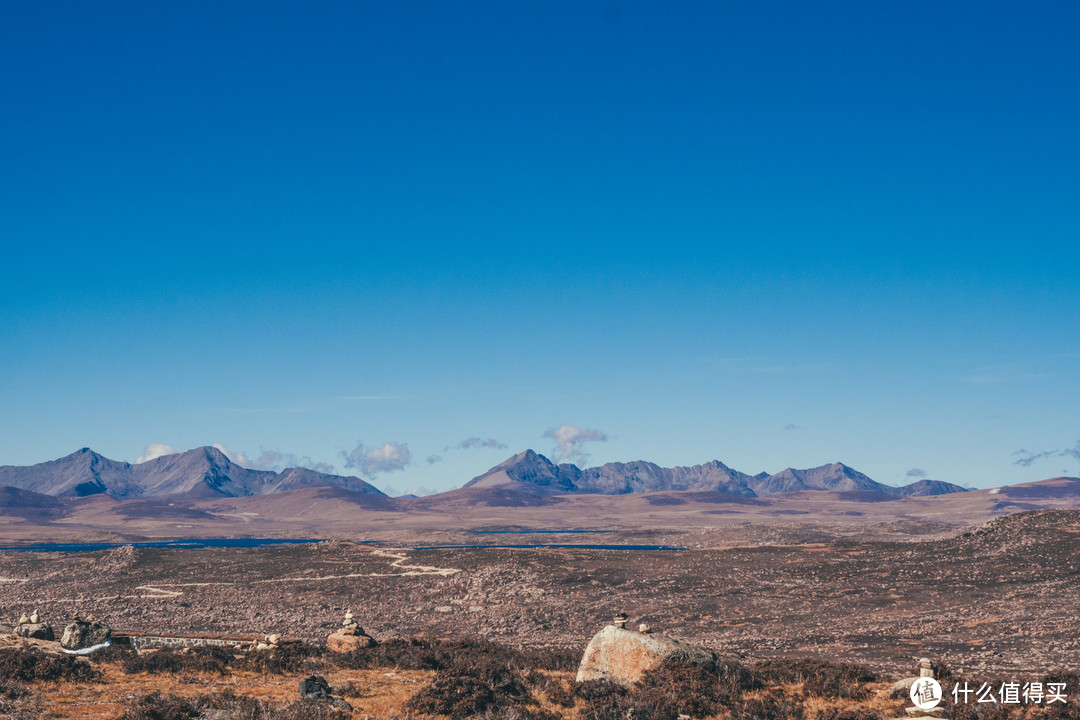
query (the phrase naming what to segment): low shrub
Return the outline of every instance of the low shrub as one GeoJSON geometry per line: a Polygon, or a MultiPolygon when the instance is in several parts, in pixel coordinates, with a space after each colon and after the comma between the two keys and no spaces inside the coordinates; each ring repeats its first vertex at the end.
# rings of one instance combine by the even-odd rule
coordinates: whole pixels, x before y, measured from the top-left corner
{"type": "Polygon", "coordinates": [[[817,716],[817,720],[882,720],[881,716],[877,713],[869,710],[861,709],[851,709],[829,708],[820,712],[817,716]]]}
{"type": "Polygon", "coordinates": [[[805,711],[803,704],[796,699],[789,697],[781,692],[772,692],[762,697],[755,697],[739,699],[728,706],[731,720],[800,720],[804,717],[805,711]]]}
{"type": "Polygon", "coordinates": [[[233,667],[262,673],[279,674],[286,674],[299,672],[309,668],[325,656],[326,650],[322,647],[299,642],[285,644],[277,648],[264,650],[253,650],[248,652],[239,660],[233,661],[233,667]]]}
{"type": "Polygon", "coordinates": [[[344,720],[349,715],[326,702],[304,701],[275,705],[227,692],[205,695],[194,698],[187,698],[155,692],[130,701],[116,720],[193,720],[197,718],[213,718],[217,720],[344,720]]]}
{"type": "Polygon", "coordinates": [[[173,695],[156,692],[131,701],[116,720],[193,720],[201,714],[196,701],[173,695]]]}
{"type": "Polygon", "coordinates": [[[778,659],[759,662],[754,667],[754,672],[758,674],[762,682],[772,684],[789,684],[802,683],[804,694],[812,696],[834,699],[863,699],[870,693],[864,683],[877,681],[877,677],[873,672],[861,666],[842,663],[835,663],[814,659],[778,659]]]}
{"type": "Polygon", "coordinates": [[[100,679],[101,673],[86,661],[70,655],[49,655],[32,648],[11,648],[0,650],[0,676],[9,681],[30,683],[40,681],[64,680],[72,682],[84,682],[100,679]]]}
{"type": "Polygon", "coordinates": [[[0,679],[0,718],[7,720],[32,720],[40,716],[41,700],[21,684],[0,679]]]}
{"type": "Polygon", "coordinates": [[[472,717],[490,710],[513,707],[521,708],[535,703],[519,669],[505,662],[503,658],[478,655],[471,658],[469,662],[457,662],[439,670],[432,684],[418,692],[406,702],[406,709],[423,714],[446,715],[456,720],[472,717]]]}
{"type": "Polygon", "coordinates": [[[126,674],[133,674],[144,672],[154,674],[192,672],[209,672],[221,674],[235,661],[232,653],[222,647],[204,646],[178,651],[167,649],[141,655],[137,654],[129,654],[121,659],[121,666],[126,674]]]}
{"type": "Polygon", "coordinates": [[[519,650],[485,641],[444,641],[436,639],[414,638],[390,639],[372,648],[359,649],[346,654],[331,656],[330,661],[337,666],[350,669],[364,669],[385,668],[399,670],[437,670],[468,662],[477,657],[484,657],[496,662],[521,669],[571,670],[577,667],[578,659],[577,654],[566,651],[552,650],[519,650]]]}

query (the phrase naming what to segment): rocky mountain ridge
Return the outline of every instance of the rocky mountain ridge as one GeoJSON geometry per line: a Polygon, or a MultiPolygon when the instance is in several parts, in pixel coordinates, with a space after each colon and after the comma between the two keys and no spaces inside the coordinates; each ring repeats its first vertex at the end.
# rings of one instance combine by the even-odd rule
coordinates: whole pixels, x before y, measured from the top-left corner
{"type": "Polygon", "coordinates": [[[840,462],[807,469],[788,468],[772,475],[764,472],[752,475],[735,470],[716,460],[701,465],[666,468],[650,462],[611,463],[583,469],[569,463],[557,465],[533,450],[527,450],[512,457],[466,484],[466,488],[491,488],[508,486],[543,494],[593,493],[614,495],[619,494],[672,491],[719,492],[751,498],[808,490],[822,490],[839,492],[860,491],[903,497],[912,497],[967,492],[966,488],[950,483],[926,479],[898,487],[877,482],[840,462]]]}
{"type": "Polygon", "coordinates": [[[30,466],[0,466],[0,486],[8,486],[50,496],[77,497],[104,494],[117,499],[152,498],[178,495],[194,498],[241,497],[284,492],[313,487],[338,487],[355,493],[385,496],[378,489],[357,477],[326,474],[303,468],[287,468],[280,472],[248,469],[233,462],[215,447],[202,447],[179,453],[162,456],[143,463],[135,464],[111,460],[86,448],[59,459],[30,466]]]}

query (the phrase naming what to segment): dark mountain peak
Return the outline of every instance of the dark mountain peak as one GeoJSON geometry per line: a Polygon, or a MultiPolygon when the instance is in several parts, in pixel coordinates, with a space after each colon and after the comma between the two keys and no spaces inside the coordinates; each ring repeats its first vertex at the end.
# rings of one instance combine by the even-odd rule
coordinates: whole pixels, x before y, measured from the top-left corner
{"type": "Polygon", "coordinates": [[[60,459],[24,467],[0,466],[0,484],[52,496],[77,497],[104,493],[119,499],[160,497],[178,495],[193,497],[244,497],[312,487],[338,487],[353,493],[383,496],[380,491],[357,477],[342,477],[299,468],[280,473],[248,469],[233,462],[220,450],[210,445],[159,457],[136,465],[108,459],[86,447],[60,459]]]}
{"type": "Polygon", "coordinates": [[[535,490],[546,492],[573,492],[576,488],[573,480],[582,473],[576,465],[568,464],[557,466],[544,456],[528,449],[511,457],[482,474],[466,483],[464,487],[492,487],[517,483],[529,485],[535,490]]]}

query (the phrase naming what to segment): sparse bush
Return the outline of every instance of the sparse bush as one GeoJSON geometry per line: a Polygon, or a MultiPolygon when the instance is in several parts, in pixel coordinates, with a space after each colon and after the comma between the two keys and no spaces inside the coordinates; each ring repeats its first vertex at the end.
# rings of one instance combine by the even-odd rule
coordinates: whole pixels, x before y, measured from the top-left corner
{"type": "Polygon", "coordinates": [[[232,653],[222,647],[205,646],[176,651],[168,649],[142,655],[130,654],[122,659],[121,664],[125,673],[130,674],[142,673],[161,674],[167,673],[172,674],[196,672],[211,672],[221,674],[235,661],[232,653]]]}
{"type": "Polygon", "coordinates": [[[419,691],[406,704],[406,709],[425,714],[446,715],[456,720],[475,716],[489,710],[535,704],[519,670],[501,659],[480,655],[472,657],[469,663],[459,662],[438,671],[432,685],[419,691]]]}
{"type": "Polygon", "coordinates": [[[787,696],[781,692],[772,692],[760,698],[743,698],[729,705],[731,720],[801,720],[804,716],[805,711],[801,702],[787,696]]]}
{"type": "Polygon", "coordinates": [[[439,670],[457,664],[469,663],[473,658],[482,657],[523,670],[528,669],[567,670],[576,668],[579,659],[575,653],[555,650],[520,650],[484,641],[443,641],[435,639],[413,638],[400,638],[386,641],[372,648],[359,649],[347,654],[333,656],[331,661],[337,666],[352,669],[386,668],[400,670],[439,670]]]}
{"type": "Polygon", "coordinates": [[[868,689],[863,685],[877,680],[877,676],[872,672],[860,666],[842,663],[835,663],[814,659],[779,659],[760,662],[753,667],[764,683],[781,684],[789,684],[802,683],[805,695],[834,699],[862,699],[868,695],[868,689]]]}
{"type": "Polygon", "coordinates": [[[877,713],[869,710],[861,709],[833,708],[829,708],[820,712],[817,716],[817,720],[882,720],[881,716],[877,713]]]}
{"type": "Polygon", "coordinates": [[[156,692],[141,697],[129,703],[117,720],[193,720],[199,717],[200,711],[195,701],[172,695],[156,692]]]}
{"type": "Polygon", "coordinates": [[[212,718],[216,720],[343,720],[349,716],[327,702],[303,701],[279,705],[273,705],[248,697],[234,695],[230,692],[210,694],[191,699],[156,692],[131,701],[116,720],[194,720],[198,718],[212,718]]]}
{"type": "Polygon", "coordinates": [[[677,662],[668,662],[646,672],[631,693],[637,704],[654,708],[653,714],[659,713],[665,716],[687,714],[697,718],[714,714],[721,699],[721,693],[716,668],[677,662]]]}
{"type": "Polygon", "coordinates": [[[239,660],[233,663],[233,667],[264,673],[278,674],[295,673],[303,670],[325,655],[325,648],[304,643],[288,643],[274,649],[262,650],[254,650],[247,653],[239,660]]]}
{"type": "Polygon", "coordinates": [[[21,684],[7,681],[0,681],[0,718],[7,720],[31,720],[39,716],[39,711],[41,703],[40,698],[36,696],[21,684]]]}
{"type": "Polygon", "coordinates": [[[0,649],[0,676],[9,681],[32,683],[39,681],[64,680],[72,682],[81,682],[92,681],[100,678],[100,672],[85,661],[70,655],[49,655],[32,648],[0,649]]]}

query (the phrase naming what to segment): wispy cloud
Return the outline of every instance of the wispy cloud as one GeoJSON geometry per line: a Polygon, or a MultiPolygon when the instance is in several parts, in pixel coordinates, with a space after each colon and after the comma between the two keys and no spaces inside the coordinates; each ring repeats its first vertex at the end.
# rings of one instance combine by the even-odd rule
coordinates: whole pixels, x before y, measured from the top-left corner
{"type": "Polygon", "coordinates": [[[570,424],[564,424],[556,428],[551,428],[544,433],[544,437],[553,439],[555,443],[554,457],[555,461],[570,460],[578,464],[584,464],[588,459],[588,454],[583,450],[586,443],[607,441],[608,437],[603,431],[583,428],[570,424]]]}
{"type": "Polygon", "coordinates": [[[381,447],[367,448],[362,442],[358,441],[353,451],[340,453],[346,468],[356,469],[370,478],[377,474],[403,470],[410,463],[411,455],[406,443],[384,443],[381,447]]]}
{"type": "Polygon", "coordinates": [[[395,400],[405,399],[401,396],[383,395],[346,395],[339,398],[340,400],[349,401],[372,401],[395,400]]]}
{"type": "Polygon", "coordinates": [[[927,474],[925,470],[916,467],[910,469],[905,473],[906,477],[911,478],[926,478],[927,474]]]}
{"type": "Polygon", "coordinates": [[[329,463],[314,461],[310,456],[302,456],[292,453],[273,450],[262,450],[253,465],[253,469],[280,471],[292,467],[304,468],[331,475],[335,472],[335,467],[329,463]]]}
{"type": "Polygon", "coordinates": [[[434,454],[427,457],[426,461],[429,465],[433,465],[437,463],[442,461],[442,455],[434,454]]]}
{"type": "Polygon", "coordinates": [[[1043,451],[1034,453],[1024,449],[1016,451],[1012,455],[1018,458],[1012,462],[1016,465],[1024,467],[1029,467],[1038,462],[1045,459],[1055,457],[1069,457],[1075,459],[1080,460],[1080,439],[1076,444],[1070,448],[1043,451]]]}
{"type": "Polygon", "coordinates": [[[801,427],[793,423],[789,423],[783,427],[783,430],[788,431],[794,431],[801,430],[801,427]]]}
{"type": "Polygon", "coordinates": [[[152,443],[145,446],[141,455],[135,459],[134,464],[140,464],[161,457],[179,452],[169,445],[161,443],[152,443]]]}
{"type": "Polygon", "coordinates": [[[493,438],[483,439],[476,437],[468,437],[451,448],[446,449],[455,449],[462,450],[476,448],[507,449],[507,445],[493,438]]]}

